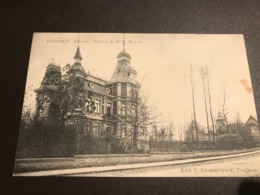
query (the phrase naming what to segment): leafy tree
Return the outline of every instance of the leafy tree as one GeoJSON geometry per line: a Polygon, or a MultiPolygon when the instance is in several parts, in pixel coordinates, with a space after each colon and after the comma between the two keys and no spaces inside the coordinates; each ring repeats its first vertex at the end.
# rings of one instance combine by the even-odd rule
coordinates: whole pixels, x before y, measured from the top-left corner
{"type": "Polygon", "coordinates": [[[41,85],[40,89],[36,90],[37,94],[37,119],[42,122],[46,125],[50,125],[53,126],[47,129],[52,129],[50,134],[45,136],[53,137],[53,132],[58,131],[56,134],[64,137],[64,142],[70,142],[75,139],[76,143],[75,149],[77,154],[79,153],[80,145],[80,140],[82,140],[82,136],[89,136],[82,132],[84,124],[84,112],[94,113],[95,109],[92,92],[85,90],[84,85],[84,78],[78,76],[73,72],[69,70],[70,65],[69,64],[65,66],[66,71],[62,74],[61,72],[53,70],[47,72],[41,85]]]}
{"type": "Polygon", "coordinates": [[[68,71],[64,76],[59,75],[55,72],[50,72],[49,77],[55,78],[59,78],[57,82],[50,84],[43,84],[43,88],[38,96],[37,95],[38,108],[42,111],[49,109],[49,113],[47,114],[48,120],[54,119],[57,123],[57,119],[59,119],[60,124],[63,128],[65,124],[65,120],[68,115],[72,116],[83,107],[85,98],[84,93],[85,92],[84,87],[84,81],[80,78],[73,75],[68,74],[68,71]]]}
{"type": "Polygon", "coordinates": [[[92,96],[93,96],[92,92],[85,90],[84,85],[84,79],[75,75],[75,73],[69,70],[70,65],[68,64],[64,67],[65,69],[64,75],[56,71],[51,71],[44,77],[46,77],[43,81],[41,85],[41,89],[38,93],[37,98],[37,102],[38,110],[42,112],[48,111],[47,116],[49,121],[54,120],[55,122],[59,122],[62,128],[64,127],[67,118],[74,118],[78,115],[80,119],[83,114],[83,108],[86,103],[86,111],[92,114],[95,110],[95,108],[92,96]]]}
{"type": "Polygon", "coordinates": [[[25,129],[31,129],[34,125],[35,121],[34,118],[35,117],[32,110],[30,106],[24,106],[22,112],[21,119],[20,128],[25,129]]]}

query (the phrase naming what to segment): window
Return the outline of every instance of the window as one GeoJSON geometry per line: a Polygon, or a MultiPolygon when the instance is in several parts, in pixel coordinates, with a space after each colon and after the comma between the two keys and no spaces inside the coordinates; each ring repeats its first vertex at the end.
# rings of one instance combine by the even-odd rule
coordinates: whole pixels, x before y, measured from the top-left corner
{"type": "Polygon", "coordinates": [[[110,117],[111,115],[111,103],[108,103],[107,106],[107,111],[106,109],[107,113],[106,111],[107,115],[108,116],[110,117]]]}
{"type": "Polygon", "coordinates": [[[125,137],[126,135],[126,126],[127,125],[123,124],[121,126],[121,130],[120,134],[121,132],[121,137],[125,137]]]}
{"type": "Polygon", "coordinates": [[[102,114],[106,114],[104,112],[104,105],[102,105],[102,114]]]}
{"type": "Polygon", "coordinates": [[[130,96],[133,100],[134,94],[134,92],[132,88],[130,92],[130,96]]]}
{"type": "Polygon", "coordinates": [[[113,85],[112,88],[112,95],[117,96],[117,85],[113,85]]]}
{"type": "Polygon", "coordinates": [[[39,112],[39,118],[43,118],[44,116],[43,108],[42,110],[40,107],[39,112]]]}
{"type": "Polygon", "coordinates": [[[137,90],[131,89],[130,94],[130,95],[132,99],[136,99],[138,94],[137,90]]]}
{"type": "Polygon", "coordinates": [[[98,123],[94,123],[93,126],[93,135],[96,136],[100,136],[100,132],[101,134],[100,129],[100,124],[98,123]]]}
{"type": "Polygon", "coordinates": [[[121,114],[124,115],[126,114],[126,107],[124,103],[122,103],[121,110],[121,114]]]}
{"type": "Polygon", "coordinates": [[[107,116],[109,116],[110,118],[111,114],[111,107],[107,107],[107,116]]]}
{"type": "Polygon", "coordinates": [[[126,86],[126,84],[122,84],[121,87],[121,95],[122,97],[126,97],[127,93],[126,86]]]}
{"type": "Polygon", "coordinates": [[[60,117],[59,108],[59,107],[55,102],[51,102],[49,110],[49,118],[54,119],[56,119],[60,117]]]}
{"type": "Polygon", "coordinates": [[[256,133],[256,127],[254,126],[251,127],[251,132],[252,134],[256,133]]]}
{"type": "Polygon", "coordinates": [[[117,105],[118,109],[118,115],[121,115],[122,113],[122,106],[120,102],[119,101],[117,105]]]}
{"type": "Polygon", "coordinates": [[[96,110],[94,111],[98,114],[100,114],[100,104],[101,106],[100,100],[95,100],[95,104],[96,110]]]}
{"type": "Polygon", "coordinates": [[[95,102],[86,102],[85,105],[85,111],[89,113],[93,113],[95,111],[96,112],[97,111],[96,108],[93,107],[97,107],[96,106],[95,102]]]}
{"type": "Polygon", "coordinates": [[[113,114],[116,115],[117,113],[117,102],[114,102],[113,107],[113,114]]]}

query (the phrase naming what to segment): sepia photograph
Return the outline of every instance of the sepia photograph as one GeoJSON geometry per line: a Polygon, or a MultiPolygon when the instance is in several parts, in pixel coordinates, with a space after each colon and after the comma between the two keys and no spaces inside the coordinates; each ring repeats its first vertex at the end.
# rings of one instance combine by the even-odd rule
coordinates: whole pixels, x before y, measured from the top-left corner
{"type": "Polygon", "coordinates": [[[33,34],[21,120],[13,176],[21,177],[26,176],[99,177],[260,177],[260,134],[244,38],[243,34],[146,34],[124,33],[42,33],[38,32],[33,34]]]}

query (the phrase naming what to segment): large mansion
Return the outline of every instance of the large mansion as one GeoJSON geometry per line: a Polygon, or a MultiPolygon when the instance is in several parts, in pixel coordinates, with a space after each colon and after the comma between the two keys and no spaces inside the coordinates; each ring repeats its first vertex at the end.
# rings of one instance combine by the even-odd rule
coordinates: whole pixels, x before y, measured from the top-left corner
{"type": "MultiPolygon", "coordinates": [[[[87,93],[91,93],[91,101],[94,105],[94,111],[90,112],[87,102],[82,109],[84,116],[84,129],[87,131],[92,131],[93,135],[98,137],[109,131],[123,138],[125,137],[130,128],[124,121],[128,112],[128,108],[135,105],[140,87],[139,83],[136,79],[137,72],[131,65],[131,56],[124,50],[117,55],[117,64],[110,80],[105,80],[99,77],[93,75],[86,71],[81,63],[82,57],[79,46],[78,45],[74,58],[74,64],[69,66],[69,72],[73,73],[75,77],[81,78],[84,82],[84,88],[87,93]]],[[[48,66],[44,77],[40,87],[34,91],[37,93],[37,102],[44,97],[42,91],[46,88],[55,87],[55,82],[57,82],[61,74],[61,67],[53,62],[51,62],[48,66]],[[55,76],[49,76],[51,75],[57,75],[55,76]]],[[[50,101],[47,106],[47,109],[42,110],[38,107],[36,114],[39,118],[49,118],[53,116],[53,111],[57,110],[58,106],[54,102],[50,101]]],[[[67,123],[69,123],[69,119],[68,117],[67,123]]]]}

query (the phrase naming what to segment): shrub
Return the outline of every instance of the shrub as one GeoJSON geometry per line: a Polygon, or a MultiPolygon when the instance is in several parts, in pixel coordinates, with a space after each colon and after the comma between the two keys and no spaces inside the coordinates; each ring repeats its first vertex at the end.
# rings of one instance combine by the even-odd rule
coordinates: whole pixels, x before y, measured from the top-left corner
{"type": "Polygon", "coordinates": [[[180,149],[181,152],[188,152],[192,150],[186,145],[182,145],[180,149]]]}
{"type": "Polygon", "coordinates": [[[240,135],[236,134],[222,134],[224,135],[220,135],[217,139],[216,144],[217,149],[235,149],[242,148],[244,146],[244,142],[240,135]]]}

